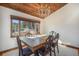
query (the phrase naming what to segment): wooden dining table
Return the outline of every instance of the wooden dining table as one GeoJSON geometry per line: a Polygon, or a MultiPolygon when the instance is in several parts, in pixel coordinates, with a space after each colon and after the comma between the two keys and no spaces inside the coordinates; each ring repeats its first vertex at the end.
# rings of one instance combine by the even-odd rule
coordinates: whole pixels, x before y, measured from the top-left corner
{"type": "Polygon", "coordinates": [[[21,40],[22,42],[30,48],[35,55],[38,55],[37,51],[39,51],[37,50],[45,46],[46,41],[48,37],[47,35],[35,35],[37,36],[25,37],[22,39],[21,40]]]}

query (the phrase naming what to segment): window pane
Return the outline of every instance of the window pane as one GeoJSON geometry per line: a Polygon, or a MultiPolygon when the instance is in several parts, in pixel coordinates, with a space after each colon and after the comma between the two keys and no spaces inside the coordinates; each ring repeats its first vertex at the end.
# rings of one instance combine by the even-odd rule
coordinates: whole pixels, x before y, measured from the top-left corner
{"type": "Polygon", "coordinates": [[[40,24],[39,23],[35,23],[35,30],[38,35],[40,32],[40,24]]]}
{"type": "Polygon", "coordinates": [[[16,36],[19,35],[19,20],[13,19],[12,20],[12,36],[16,36]]]}
{"type": "Polygon", "coordinates": [[[27,34],[25,33],[29,31],[28,22],[27,21],[20,21],[20,35],[22,36],[27,34]]]}
{"type": "Polygon", "coordinates": [[[28,22],[28,28],[31,29],[32,27],[31,26],[31,22],[28,22]]]}

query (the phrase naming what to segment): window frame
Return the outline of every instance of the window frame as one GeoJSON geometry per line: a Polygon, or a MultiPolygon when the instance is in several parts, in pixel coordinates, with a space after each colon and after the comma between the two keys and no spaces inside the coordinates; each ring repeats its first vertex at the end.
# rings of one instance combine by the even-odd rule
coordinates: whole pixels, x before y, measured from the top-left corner
{"type": "MultiPolygon", "coordinates": [[[[12,21],[13,19],[18,20],[19,20],[19,29],[18,33],[19,31],[19,36],[21,36],[20,33],[20,28],[21,30],[20,26],[21,28],[20,24],[21,26],[20,21],[25,21],[35,23],[39,23],[40,24],[40,21],[35,20],[22,17],[18,16],[10,15],[11,20],[10,24],[11,22],[10,33],[10,37],[15,37],[17,36],[13,36],[12,33],[12,21]]],[[[40,27],[40,25],[38,26],[40,27]]]]}

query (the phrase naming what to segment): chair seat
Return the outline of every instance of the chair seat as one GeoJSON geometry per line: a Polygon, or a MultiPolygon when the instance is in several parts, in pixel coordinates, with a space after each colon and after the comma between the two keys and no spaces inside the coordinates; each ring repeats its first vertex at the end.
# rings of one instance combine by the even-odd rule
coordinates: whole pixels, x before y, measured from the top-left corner
{"type": "Polygon", "coordinates": [[[32,50],[31,49],[27,47],[28,48],[23,48],[23,54],[24,56],[28,56],[32,54],[32,50]]]}

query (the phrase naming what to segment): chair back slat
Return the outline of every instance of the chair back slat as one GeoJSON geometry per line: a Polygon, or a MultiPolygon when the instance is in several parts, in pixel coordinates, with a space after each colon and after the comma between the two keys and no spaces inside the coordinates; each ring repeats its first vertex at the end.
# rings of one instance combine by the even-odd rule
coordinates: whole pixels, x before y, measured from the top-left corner
{"type": "Polygon", "coordinates": [[[55,43],[59,44],[58,43],[59,37],[59,33],[57,33],[54,39],[55,43]]]}

